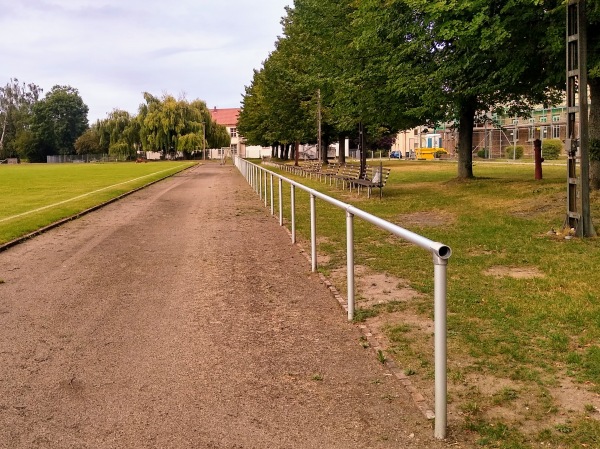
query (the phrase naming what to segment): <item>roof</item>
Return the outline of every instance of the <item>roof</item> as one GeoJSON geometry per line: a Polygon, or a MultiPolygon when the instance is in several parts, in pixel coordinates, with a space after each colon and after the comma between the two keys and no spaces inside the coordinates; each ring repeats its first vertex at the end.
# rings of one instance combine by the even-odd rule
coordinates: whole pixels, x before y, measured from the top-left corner
{"type": "Polygon", "coordinates": [[[237,126],[238,118],[240,112],[240,108],[229,108],[217,109],[216,107],[210,110],[213,120],[218,124],[226,126],[237,126]]]}

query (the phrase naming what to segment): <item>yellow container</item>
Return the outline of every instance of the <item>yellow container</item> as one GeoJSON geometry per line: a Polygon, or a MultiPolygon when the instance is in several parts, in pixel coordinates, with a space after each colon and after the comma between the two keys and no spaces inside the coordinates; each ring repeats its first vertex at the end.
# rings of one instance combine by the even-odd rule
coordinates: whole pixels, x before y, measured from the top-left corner
{"type": "Polygon", "coordinates": [[[432,160],[436,158],[436,154],[442,153],[447,154],[447,151],[443,148],[440,147],[436,148],[418,148],[415,150],[416,160],[432,160]]]}

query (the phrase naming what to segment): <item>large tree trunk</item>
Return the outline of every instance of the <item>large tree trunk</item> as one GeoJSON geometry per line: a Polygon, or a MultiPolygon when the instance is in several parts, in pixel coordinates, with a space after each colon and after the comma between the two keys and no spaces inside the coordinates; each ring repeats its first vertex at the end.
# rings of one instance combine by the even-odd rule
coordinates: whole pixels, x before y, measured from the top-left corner
{"type": "Polygon", "coordinates": [[[340,135],[339,138],[339,149],[338,162],[341,164],[345,164],[346,139],[344,135],[340,135]]]}
{"type": "Polygon", "coordinates": [[[600,190],[600,79],[594,78],[589,78],[588,81],[590,92],[589,125],[590,163],[589,169],[590,177],[590,190],[600,190]]]}
{"type": "Polygon", "coordinates": [[[459,134],[458,157],[458,179],[464,179],[473,178],[472,153],[474,118],[476,110],[476,102],[474,98],[469,97],[462,100],[459,105],[459,134]]]}
{"type": "Polygon", "coordinates": [[[299,165],[299,150],[300,142],[298,141],[295,142],[294,157],[294,161],[295,161],[294,165],[297,166],[299,165]]]}
{"type": "Polygon", "coordinates": [[[330,141],[330,139],[328,135],[327,135],[322,139],[323,141],[322,156],[322,160],[323,164],[327,165],[329,163],[328,160],[328,152],[330,141]]]}

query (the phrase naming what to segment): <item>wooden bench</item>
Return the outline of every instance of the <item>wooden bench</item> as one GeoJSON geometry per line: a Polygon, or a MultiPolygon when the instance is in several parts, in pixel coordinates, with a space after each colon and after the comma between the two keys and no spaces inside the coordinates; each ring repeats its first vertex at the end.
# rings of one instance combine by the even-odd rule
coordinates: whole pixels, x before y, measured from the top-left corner
{"type": "Polygon", "coordinates": [[[334,179],[337,187],[337,182],[340,181],[342,182],[342,188],[346,188],[345,187],[347,183],[351,190],[352,186],[352,181],[358,180],[360,176],[360,166],[353,164],[346,164],[341,166],[336,174],[330,175],[332,179],[334,179]]]}
{"type": "Polygon", "coordinates": [[[379,188],[380,194],[380,198],[382,198],[382,190],[386,183],[390,175],[391,169],[380,165],[379,166],[373,167],[368,168],[366,174],[365,178],[352,181],[353,184],[357,186],[358,192],[360,194],[361,187],[367,189],[369,199],[373,188],[379,188]]]}
{"type": "Polygon", "coordinates": [[[323,167],[322,168],[320,173],[319,180],[320,180],[324,178],[326,182],[329,178],[331,184],[331,182],[332,176],[337,174],[338,173],[340,168],[340,164],[338,163],[327,163],[329,164],[323,167]]]}

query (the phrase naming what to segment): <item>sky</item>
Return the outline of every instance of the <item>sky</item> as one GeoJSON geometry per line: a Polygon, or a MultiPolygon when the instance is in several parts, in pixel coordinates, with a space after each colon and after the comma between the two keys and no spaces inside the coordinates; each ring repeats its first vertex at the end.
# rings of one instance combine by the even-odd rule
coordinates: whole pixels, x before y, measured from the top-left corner
{"type": "Polygon", "coordinates": [[[293,0],[0,0],[0,85],[6,85],[12,77],[26,83],[34,83],[47,92],[55,85],[68,85],[77,89],[88,108],[90,125],[114,109],[122,109],[136,115],[139,104],[144,102],[142,92],[148,92],[159,97],[166,93],[189,100],[203,99],[209,108],[223,108],[240,107],[244,87],[250,84],[254,72],[274,49],[275,41],[282,33],[280,21],[285,14],[285,6],[292,4],[293,0]]]}

